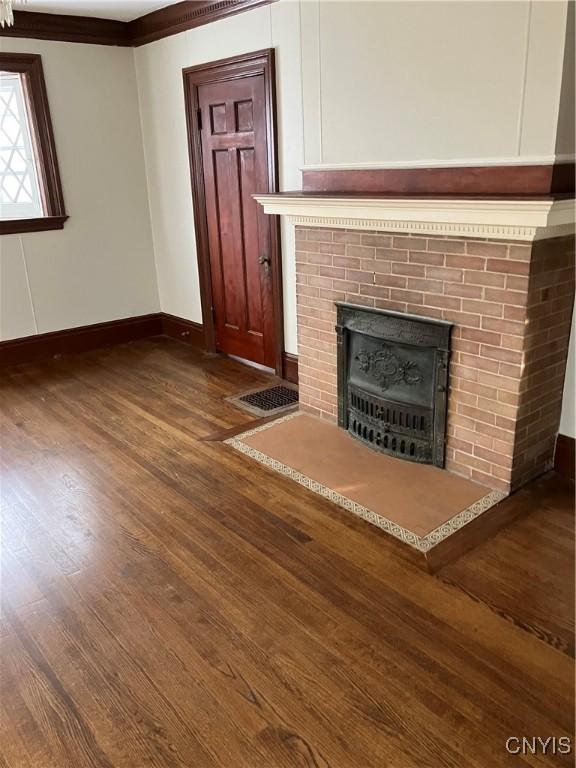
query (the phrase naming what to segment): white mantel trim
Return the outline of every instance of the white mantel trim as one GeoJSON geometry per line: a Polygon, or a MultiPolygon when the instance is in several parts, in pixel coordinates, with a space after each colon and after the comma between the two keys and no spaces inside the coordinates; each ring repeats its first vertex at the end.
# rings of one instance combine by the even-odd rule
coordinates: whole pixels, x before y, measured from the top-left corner
{"type": "Polygon", "coordinates": [[[287,216],[290,222],[309,226],[377,230],[442,236],[487,238],[532,241],[573,233],[575,229],[575,201],[527,200],[381,198],[307,195],[303,193],[292,197],[272,194],[254,196],[268,214],[287,216]]]}
{"type": "Polygon", "coordinates": [[[303,165],[299,170],[303,171],[362,170],[416,169],[427,168],[451,168],[455,167],[464,169],[469,168],[511,166],[549,165],[557,163],[570,163],[576,161],[576,156],[572,154],[550,154],[546,155],[521,155],[493,157],[476,157],[445,159],[432,158],[417,160],[405,160],[370,162],[342,163],[312,163],[303,165]]]}

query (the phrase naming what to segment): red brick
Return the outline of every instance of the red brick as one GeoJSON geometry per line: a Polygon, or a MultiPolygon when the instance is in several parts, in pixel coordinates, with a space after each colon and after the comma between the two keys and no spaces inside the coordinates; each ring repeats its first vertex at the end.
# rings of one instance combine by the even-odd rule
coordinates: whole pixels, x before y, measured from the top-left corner
{"type": "Polygon", "coordinates": [[[482,371],[486,371],[498,374],[500,362],[480,356],[474,356],[463,353],[459,353],[459,362],[463,365],[467,365],[482,371]]]}
{"type": "Polygon", "coordinates": [[[497,274],[485,272],[473,271],[465,270],[464,275],[464,282],[468,284],[497,287],[504,287],[506,280],[506,276],[502,274],[497,274]]]}
{"type": "Polygon", "coordinates": [[[334,267],[330,266],[320,267],[319,274],[323,277],[329,277],[341,279],[345,279],[346,274],[346,270],[343,268],[334,267]]]}
{"type": "Polygon", "coordinates": [[[332,265],[332,256],[327,254],[322,254],[318,253],[316,254],[309,254],[308,259],[308,264],[325,265],[332,265]]]}
{"type": "Polygon", "coordinates": [[[363,245],[378,247],[388,248],[392,247],[392,236],[383,234],[373,234],[363,233],[361,236],[361,241],[363,245]]]}
{"type": "Polygon", "coordinates": [[[346,255],[350,257],[365,258],[374,259],[376,255],[376,250],[374,247],[370,247],[362,245],[359,246],[355,245],[347,245],[346,248],[346,255]]]}
{"type": "Polygon", "coordinates": [[[439,319],[443,319],[443,309],[435,308],[428,306],[413,304],[407,304],[406,308],[406,312],[417,315],[439,319]]]}
{"type": "Polygon", "coordinates": [[[440,239],[428,238],[428,251],[435,252],[440,252],[445,254],[454,253],[465,253],[465,242],[463,241],[447,239],[440,239]]]}
{"type": "Polygon", "coordinates": [[[491,413],[513,420],[516,418],[517,408],[513,406],[491,399],[486,399],[479,397],[478,400],[478,407],[491,413]]]}
{"type": "Polygon", "coordinates": [[[491,463],[477,457],[468,455],[458,451],[455,451],[455,459],[465,466],[483,471],[487,474],[491,474],[491,463]]]}
{"type": "Polygon", "coordinates": [[[343,291],[347,293],[351,293],[355,294],[359,293],[360,288],[359,283],[347,280],[343,280],[333,279],[331,287],[335,290],[343,291]]]}
{"type": "Polygon", "coordinates": [[[332,280],[329,278],[311,275],[309,278],[309,284],[317,287],[332,288],[332,280]]]}
{"type": "Polygon", "coordinates": [[[478,483],[486,486],[492,488],[506,492],[510,492],[510,486],[508,481],[506,480],[494,478],[493,474],[487,474],[477,470],[472,470],[471,475],[471,479],[478,483]]]}
{"type": "Polygon", "coordinates": [[[342,256],[345,255],[346,250],[346,246],[344,244],[332,243],[325,243],[319,242],[318,247],[319,253],[342,256]]]}
{"type": "Polygon", "coordinates": [[[404,264],[392,263],[392,273],[396,274],[409,276],[424,277],[426,273],[426,267],[422,265],[414,264],[404,264]]]}
{"type": "Polygon", "coordinates": [[[503,259],[507,257],[508,246],[504,244],[480,242],[481,241],[467,241],[466,246],[466,252],[471,255],[503,259]]]}
{"type": "Polygon", "coordinates": [[[428,266],[426,269],[426,276],[433,279],[445,280],[451,282],[463,282],[463,271],[460,269],[455,269],[443,267],[438,267],[428,266]]]}
{"type": "Polygon", "coordinates": [[[528,277],[524,276],[512,275],[510,274],[506,276],[506,283],[505,287],[510,290],[527,292],[528,288],[528,277]]]}
{"type": "Polygon", "coordinates": [[[523,245],[509,244],[508,258],[515,260],[524,261],[530,261],[532,253],[532,245],[523,245]]]}
{"type": "Polygon", "coordinates": [[[427,239],[423,238],[403,236],[394,236],[393,241],[393,248],[398,249],[407,249],[411,251],[422,251],[427,249],[427,239]]]}
{"type": "Polygon", "coordinates": [[[321,288],[320,291],[320,297],[327,300],[331,302],[339,301],[343,301],[345,297],[344,291],[336,291],[331,289],[321,288]]]}
{"type": "Polygon", "coordinates": [[[486,287],[484,290],[485,299],[489,301],[500,302],[504,304],[519,306],[525,306],[526,304],[527,294],[512,290],[506,290],[486,287]]]}
{"type": "Polygon", "coordinates": [[[407,311],[407,307],[406,303],[388,300],[375,299],[375,306],[378,308],[387,310],[392,311],[405,312],[407,311]]]}
{"type": "Polygon", "coordinates": [[[501,362],[499,365],[499,371],[502,375],[515,378],[520,378],[521,374],[521,370],[520,366],[510,364],[501,362]]]}
{"type": "Polygon", "coordinates": [[[447,295],[457,296],[461,298],[470,298],[479,299],[483,297],[484,287],[473,285],[469,285],[462,283],[446,283],[444,290],[447,295]]]}
{"type": "Polygon", "coordinates": [[[495,425],[496,418],[494,414],[486,412],[484,410],[465,405],[461,405],[458,410],[458,412],[465,416],[467,416],[477,422],[495,425]]]}
{"type": "Polygon", "coordinates": [[[515,261],[511,260],[490,258],[487,263],[487,271],[500,273],[522,275],[529,275],[530,266],[528,262],[515,261]]]}
{"type": "Polygon", "coordinates": [[[362,294],[371,297],[385,299],[390,299],[390,288],[385,287],[380,285],[362,285],[362,294]]]}
{"type": "Polygon", "coordinates": [[[375,307],[375,302],[374,298],[368,297],[363,295],[359,295],[347,294],[346,301],[352,303],[371,307],[375,307]]]}
{"type": "Polygon", "coordinates": [[[315,287],[311,287],[306,285],[301,285],[303,286],[299,286],[297,291],[298,295],[313,297],[319,297],[319,288],[315,287]]]}
{"type": "Polygon", "coordinates": [[[298,264],[297,268],[297,272],[304,274],[312,274],[317,275],[319,271],[319,267],[315,265],[303,264],[298,264]]]}
{"type": "Polygon", "coordinates": [[[376,284],[386,286],[400,288],[405,288],[407,285],[407,278],[403,276],[395,275],[382,274],[376,273],[376,284]]]}
{"type": "Polygon", "coordinates": [[[458,338],[453,338],[452,343],[452,349],[455,351],[466,352],[464,353],[475,355],[479,355],[480,351],[480,345],[477,343],[458,338]]]}
{"type": "Polygon", "coordinates": [[[419,292],[398,289],[392,288],[390,294],[392,300],[396,301],[413,303],[414,304],[423,304],[423,294],[419,292]]]}
{"type": "Polygon", "coordinates": [[[337,255],[333,257],[333,265],[338,267],[342,267],[354,269],[360,269],[360,259],[347,256],[342,257],[337,255]]]}
{"type": "Polygon", "coordinates": [[[417,251],[410,251],[409,254],[408,259],[410,263],[424,264],[436,266],[442,266],[444,263],[444,255],[441,253],[432,253],[417,251]]]}
{"type": "Polygon", "coordinates": [[[496,331],[512,335],[522,336],[524,333],[525,327],[524,323],[516,322],[510,320],[494,318],[494,317],[482,317],[482,328],[489,330],[496,331]]]}
{"type": "Polygon", "coordinates": [[[307,229],[307,241],[313,241],[332,242],[332,230],[328,229],[307,229]]]}
{"type": "Polygon", "coordinates": [[[455,255],[447,254],[445,258],[445,263],[446,267],[450,267],[481,271],[485,270],[486,262],[485,258],[468,255],[455,255]]]}
{"type": "Polygon", "coordinates": [[[458,298],[442,295],[428,293],[424,295],[424,303],[429,306],[434,307],[438,307],[445,309],[455,310],[459,311],[461,307],[461,300],[458,298]]]}
{"type": "Polygon", "coordinates": [[[477,300],[468,300],[466,299],[462,301],[462,311],[480,314],[482,316],[502,317],[503,313],[503,308],[501,304],[477,300]]]}
{"type": "Polygon", "coordinates": [[[381,260],[385,260],[397,262],[408,262],[408,251],[397,250],[393,249],[385,248],[376,248],[376,259],[381,260]]]}
{"type": "Polygon", "coordinates": [[[517,307],[508,305],[504,307],[504,318],[507,319],[517,321],[524,321],[526,316],[526,311],[524,307],[517,307]]]}
{"type": "Polygon", "coordinates": [[[374,273],[359,270],[347,269],[346,272],[346,280],[362,283],[374,284],[374,273]]]}
{"type": "Polygon", "coordinates": [[[502,467],[511,468],[511,458],[498,452],[489,450],[480,446],[474,446],[474,455],[480,458],[502,467]]]}
{"type": "Polygon", "coordinates": [[[436,281],[423,278],[408,278],[407,287],[412,290],[416,290],[433,293],[443,294],[444,285],[442,281],[436,281]]]}
{"type": "Polygon", "coordinates": [[[444,317],[447,321],[462,325],[468,327],[480,327],[481,321],[480,315],[460,312],[453,310],[445,310],[444,317]]]}
{"type": "Polygon", "coordinates": [[[361,233],[342,231],[333,231],[333,241],[337,243],[360,244],[361,242],[361,233]]]}
{"type": "Polygon", "coordinates": [[[497,333],[479,329],[462,327],[460,329],[460,334],[463,338],[478,342],[485,344],[490,344],[494,346],[499,346],[501,341],[501,336],[497,333]]]}
{"type": "Polygon", "coordinates": [[[481,348],[481,354],[489,358],[515,364],[522,364],[523,356],[521,352],[505,349],[498,347],[485,345],[483,344],[481,348]]]}

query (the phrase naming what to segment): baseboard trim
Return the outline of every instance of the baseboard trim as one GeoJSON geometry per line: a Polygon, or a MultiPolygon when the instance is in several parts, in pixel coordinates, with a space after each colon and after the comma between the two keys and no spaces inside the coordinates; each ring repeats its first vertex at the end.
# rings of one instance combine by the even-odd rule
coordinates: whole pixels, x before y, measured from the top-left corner
{"type": "Polygon", "coordinates": [[[554,460],[554,468],[556,472],[574,481],[575,477],[576,449],[576,439],[565,435],[558,434],[556,445],[554,460]]]}
{"type": "MultiPolygon", "coordinates": [[[[0,367],[37,362],[64,355],[82,353],[97,349],[156,336],[165,336],[183,342],[200,351],[206,349],[203,324],[166,313],[159,312],[151,314],[122,319],[15,339],[0,342],[0,367]]],[[[284,352],[282,358],[283,378],[294,384],[298,384],[298,356],[284,352]]]]}
{"type": "Polygon", "coordinates": [[[111,346],[162,334],[162,325],[160,313],[152,314],[122,319],[42,334],[0,342],[0,366],[14,365],[39,361],[67,354],[80,353],[103,347],[111,346]]]}
{"type": "Polygon", "coordinates": [[[166,313],[160,313],[161,329],[161,334],[178,340],[200,349],[204,349],[204,333],[203,324],[188,320],[166,313]]]}
{"type": "Polygon", "coordinates": [[[298,384],[298,356],[287,352],[283,352],[282,357],[283,378],[288,381],[294,384],[298,384]]]}

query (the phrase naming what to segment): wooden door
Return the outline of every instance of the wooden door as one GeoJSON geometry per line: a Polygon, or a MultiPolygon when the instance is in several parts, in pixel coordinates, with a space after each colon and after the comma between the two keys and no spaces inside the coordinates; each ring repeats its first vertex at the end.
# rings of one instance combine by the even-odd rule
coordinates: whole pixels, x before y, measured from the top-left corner
{"type": "MultiPolygon", "coordinates": [[[[275,183],[271,149],[270,108],[265,71],[254,71],[253,62],[248,62],[248,69],[244,75],[234,65],[234,77],[230,77],[230,59],[222,63],[222,79],[218,80],[218,63],[209,66],[208,74],[195,69],[184,71],[197,82],[187,85],[194,89],[195,99],[186,99],[189,106],[196,104],[198,122],[200,158],[193,156],[193,174],[201,174],[201,185],[193,185],[202,191],[205,217],[205,238],[200,237],[199,250],[207,251],[211,320],[215,349],[277,369],[281,358],[282,337],[278,330],[279,309],[276,305],[275,286],[280,278],[276,239],[272,230],[276,223],[265,214],[251,195],[273,191],[275,183]]],[[[195,204],[196,213],[203,214],[195,204]]]]}

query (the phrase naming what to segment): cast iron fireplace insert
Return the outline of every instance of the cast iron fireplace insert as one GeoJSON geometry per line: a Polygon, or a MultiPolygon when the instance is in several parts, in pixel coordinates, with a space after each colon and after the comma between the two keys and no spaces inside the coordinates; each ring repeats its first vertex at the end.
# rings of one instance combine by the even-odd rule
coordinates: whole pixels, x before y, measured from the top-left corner
{"type": "Polygon", "coordinates": [[[359,440],[384,453],[415,462],[444,466],[449,353],[452,324],[439,320],[337,302],[338,424],[359,440]]]}

